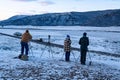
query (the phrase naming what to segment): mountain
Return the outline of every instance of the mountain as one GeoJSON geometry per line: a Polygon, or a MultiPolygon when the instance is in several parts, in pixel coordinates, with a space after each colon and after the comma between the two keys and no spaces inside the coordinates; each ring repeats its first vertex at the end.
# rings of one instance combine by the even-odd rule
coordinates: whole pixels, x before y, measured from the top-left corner
{"type": "Polygon", "coordinates": [[[12,23],[10,22],[23,18],[28,16],[26,15],[16,15],[14,16],[13,16],[5,20],[1,21],[0,20],[0,25],[3,25],[1,26],[6,25],[12,25],[12,23]]]}
{"type": "Polygon", "coordinates": [[[74,12],[58,13],[50,13],[37,15],[33,15],[29,16],[25,15],[19,16],[21,15],[14,16],[6,20],[2,21],[0,21],[0,25],[26,25],[41,26],[120,26],[120,9],[115,9],[117,10],[109,10],[99,11],[83,12],[74,12]]]}
{"type": "Polygon", "coordinates": [[[92,19],[91,21],[87,22],[86,26],[87,25],[94,26],[120,26],[120,10],[115,10],[109,13],[99,15],[92,19]]]}
{"type": "Polygon", "coordinates": [[[14,20],[26,17],[28,15],[15,15],[17,16],[13,16],[6,20],[14,20]]]}

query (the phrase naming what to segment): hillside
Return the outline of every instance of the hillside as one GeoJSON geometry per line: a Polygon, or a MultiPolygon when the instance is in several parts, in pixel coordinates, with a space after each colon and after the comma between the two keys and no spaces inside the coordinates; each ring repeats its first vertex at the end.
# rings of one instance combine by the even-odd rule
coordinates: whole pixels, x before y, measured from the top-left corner
{"type": "Polygon", "coordinates": [[[8,25],[25,25],[40,26],[120,26],[120,9],[115,9],[117,10],[109,10],[99,11],[83,12],[74,12],[58,13],[51,13],[36,15],[26,16],[28,15],[24,16],[18,16],[20,15],[12,17],[6,20],[1,21],[0,24],[1,25],[5,26],[8,25]]]}
{"type": "Polygon", "coordinates": [[[116,10],[118,11],[113,11],[109,13],[98,15],[100,16],[97,16],[93,19],[87,23],[87,25],[94,26],[120,26],[120,10],[116,10]]]}

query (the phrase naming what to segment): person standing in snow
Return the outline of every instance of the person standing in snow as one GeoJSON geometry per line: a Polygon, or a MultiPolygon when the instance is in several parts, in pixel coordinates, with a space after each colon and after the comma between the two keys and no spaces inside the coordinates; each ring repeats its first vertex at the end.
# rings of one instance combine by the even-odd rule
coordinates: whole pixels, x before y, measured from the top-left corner
{"type": "Polygon", "coordinates": [[[86,56],[88,49],[89,42],[89,38],[87,37],[87,33],[85,31],[83,34],[83,38],[82,36],[79,41],[80,48],[81,56],[80,60],[81,64],[85,65],[86,60],[86,56]]]}
{"type": "Polygon", "coordinates": [[[65,61],[70,61],[70,56],[71,46],[71,42],[70,37],[71,36],[67,35],[65,40],[64,41],[64,47],[65,57],[65,61]]]}
{"type": "Polygon", "coordinates": [[[23,55],[29,56],[28,55],[29,48],[28,43],[32,38],[31,33],[30,35],[29,30],[26,30],[24,34],[22,35],[21,42],[21,54],[19,56],[20,59],[22,56],[23,55]],[[25,55],[24,52],[24,48],[25,50],[25,55]]]}

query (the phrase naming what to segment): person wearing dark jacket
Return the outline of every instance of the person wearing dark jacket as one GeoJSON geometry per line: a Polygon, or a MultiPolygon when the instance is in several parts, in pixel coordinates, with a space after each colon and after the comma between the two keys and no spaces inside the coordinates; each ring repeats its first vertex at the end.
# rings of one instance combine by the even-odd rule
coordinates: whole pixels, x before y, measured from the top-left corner
{"type": "Polygon", "coordinates": [[[28,55],[29,48],[28,43],[32,38],[31,33],[30,35],[29,30],[26,30],[24,34],[22,35],[21,42],[21,54],[19,56],[20,59],[23,55],[29,56],[28,55]],[[25,50],[25,55],[24,52],[24,48],[25,50]]]}
{"type": "Polygon", "coordinates": [[[70,61],[70,55],[71,47],[71,43],[70,36],[68,34],[66,38],[64,41],[64,47],[65,57],[65,61],[70,61]]]}
{"type": "Polygon", "coordinates": [[[80,48],[81,56],[80,60],[81,64],[85,65],[86,60],[86,56],[88,49],[89,42],[89,38],[87,37],[87,33],[85,31],[83,34],[83,38],[82,36],[79,41],[80,48]]]}

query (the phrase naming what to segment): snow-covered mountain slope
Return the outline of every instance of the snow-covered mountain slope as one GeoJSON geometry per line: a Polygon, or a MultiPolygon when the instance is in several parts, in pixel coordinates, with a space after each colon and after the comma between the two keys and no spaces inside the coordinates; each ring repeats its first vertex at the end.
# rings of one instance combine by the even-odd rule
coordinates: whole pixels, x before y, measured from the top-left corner
{"type": "Polygon", "coordinates": [[[120,9],[116,9],[114,10],[109,10],[99,11],[83,12],[73,12],[57,13],[51,13],[43,14],[28,16],[24,17],[26,16],[14,16],[9,19],[2,21],[0,21],[0,25],[26,25],[41,26],[103,26],[101,27],[108,26],[120,26],[120,9]]]}

